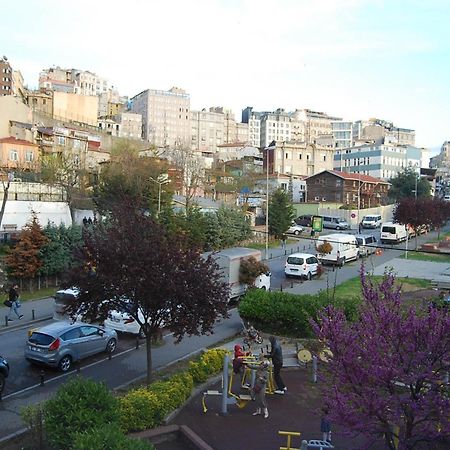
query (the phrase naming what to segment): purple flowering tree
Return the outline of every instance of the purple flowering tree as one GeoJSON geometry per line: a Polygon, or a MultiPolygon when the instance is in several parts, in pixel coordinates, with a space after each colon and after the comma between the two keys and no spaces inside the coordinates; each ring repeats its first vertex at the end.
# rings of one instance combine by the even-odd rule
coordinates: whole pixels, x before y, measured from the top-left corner
{"type": "Polygon", "coordinates": [[[389,449],[432,448],[428,445],[450,439],[449,402],[450,393],[448,377],[450,358],[450,315],[447,309],[434,307],[416,307],[401,301],[400,287],[395,285],[395,277],[388,273],[379,285],[374,284],[366,275],[363,266],[360,273],[364,300],[360,313],[360,320],[352,323],[347,321],[343,312],[329,306],[314,325],[316,334],[329,348],[334,355],[324,368],[323,393],[330,411],[331,420],[353,434],[363,434],[376,440],[383,437],[389,449]]]}

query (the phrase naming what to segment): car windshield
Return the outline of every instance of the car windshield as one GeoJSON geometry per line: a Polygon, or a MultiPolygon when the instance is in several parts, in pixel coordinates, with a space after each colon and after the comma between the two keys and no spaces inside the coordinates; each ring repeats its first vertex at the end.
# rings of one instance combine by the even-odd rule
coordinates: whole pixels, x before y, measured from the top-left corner
{"type": "Polygon", "coordinates": [[[288,256],[287,262],[288,264],[297,265],[302,265],[304,261],[303,258],[299,257],[290,256],[289,258],[288,256]]]}
{"type": "Polygon", "coordinates": [[[376,218],[374,217],[366,217],[364,220],[367,222],[372,222],[376,221],[376,218]]]}
{"type": "Polygon", "coordinates": [[[391,227],[385,226],[387,227],[383,227],[382,232],[385,233],[395,234],[395,227],[391,227]]]}
{"type": "Polygon", "coordinates": [[[68,305],[75,300],[75,296],[71,294],[57,292],[54,297],[56,303],[61,304],[68,305]]]}
{"type": "Polygon", "coordinates": [[[35,344],[40,345],[44,345],[44,346],[48,345],[54,341],[54,337],[51,336],[46,334],[37,332],[33,332],[29,339],[29,342],[35,344]]]}

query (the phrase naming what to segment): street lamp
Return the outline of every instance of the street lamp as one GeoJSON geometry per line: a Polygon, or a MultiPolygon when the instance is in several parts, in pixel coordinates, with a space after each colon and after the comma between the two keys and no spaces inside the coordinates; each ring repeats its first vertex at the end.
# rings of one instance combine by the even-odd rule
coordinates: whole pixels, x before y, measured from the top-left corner
{"type": "Polygon", "coordinates": [[[265,252],[265,256],[268,260],[268,251],[269,229],[269,220],[268,222],[269,216],[269,150],[275,151],[276,147],[276,143],[274,139],[269,145],[270,146],[263,148],[266,152],[266,208],[266,229],[265,252]]]}
{"type": "Polygon", "coordinates": [[[170,182],[166,174],[160,174],[157,178],[157,179],[152,178],[154,177],[149,177],[150,180],[158,184],[158,209],[157,213],[159,218],[161,207],[161,193],[162,185],[166,184],[170,182]]]}

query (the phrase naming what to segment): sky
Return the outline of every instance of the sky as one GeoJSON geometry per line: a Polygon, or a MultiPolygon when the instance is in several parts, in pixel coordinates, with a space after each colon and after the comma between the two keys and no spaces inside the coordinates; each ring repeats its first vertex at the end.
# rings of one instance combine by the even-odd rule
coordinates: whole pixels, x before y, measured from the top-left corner
{"type": "Polygon", "coordinates": [[[306,108],[351,120],[379,118],[391,121],[397,126],[416,130],[416,145],[430,148],[434,155],[445,140],[450,140],[450,2],[446,0],[376,0],[157,0],[79,0],[72,2],[57,0],[27,0],[22,2],[8,2],[0,36],[0,51],[7,56],[14,69],[19,69],[29,87],[37,87],[41,69],[57,66],[92,71],[105,78],[123,94],[131,97],[148,88],[167,90],[174,86],[182,88],[190,94],[192,110],[220,106],[232,109],[239,122],[242,108],[252,105],[257,112],[283,108],[287,111],[306,108]]]}

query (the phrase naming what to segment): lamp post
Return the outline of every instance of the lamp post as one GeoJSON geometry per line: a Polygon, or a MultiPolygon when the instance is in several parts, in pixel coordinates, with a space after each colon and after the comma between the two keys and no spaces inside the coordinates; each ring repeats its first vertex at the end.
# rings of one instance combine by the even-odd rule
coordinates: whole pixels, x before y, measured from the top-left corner
{"type": "Polygon", "coordinates": [[[161,209],[161,193],[162,185],[169,183],[170,180],[168,180],[167,175],[160,174],[155,180],[153,177],[149,177],[149,179],[157,184],[158,184],[158,209],[157,213],[158,217],[159,217],[161,209]]]}
{"type": "Polygon", "coordinates": [[[275,140],[273,140],[268,147],[263,148],[266,152],[266,208],[266,228],[265,251],[265,258],[268,259],[268,252],[269,230],[269,150],[275,150],[276,144],[275,140]]]}

